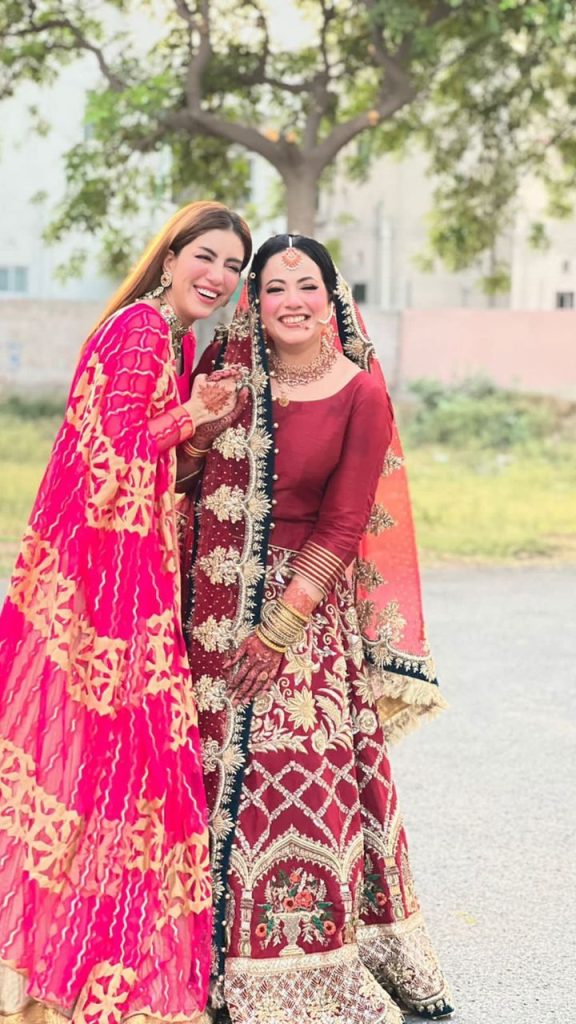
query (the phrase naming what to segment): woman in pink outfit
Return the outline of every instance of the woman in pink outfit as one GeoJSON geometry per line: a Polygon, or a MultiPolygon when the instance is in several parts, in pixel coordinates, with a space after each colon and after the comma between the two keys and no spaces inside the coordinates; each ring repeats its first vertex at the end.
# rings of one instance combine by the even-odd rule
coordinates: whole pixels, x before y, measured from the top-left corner
{"type": "Polygon", "coordinates": [[[198,1020],[206,1001],[211,921],[211,896],[206,814],[195,707],[181,625],[174,494],[177,444],[187,443],[190,452],[204,448],[241,413],[244,398],[234,369],[197,377],[189,393],[195,343],[191,325],[228,301],[252,252],[248,226],[236,215],[218,203],[192,203],[175,215],[152,243],[115,296],[82,349],[64,417],[31,516],[0,619],[0,1012],[21,1023],[29,1017],[71,1018],[81,1024],[112,1024],[137,1015],[173,1022],[198,1020]]]}

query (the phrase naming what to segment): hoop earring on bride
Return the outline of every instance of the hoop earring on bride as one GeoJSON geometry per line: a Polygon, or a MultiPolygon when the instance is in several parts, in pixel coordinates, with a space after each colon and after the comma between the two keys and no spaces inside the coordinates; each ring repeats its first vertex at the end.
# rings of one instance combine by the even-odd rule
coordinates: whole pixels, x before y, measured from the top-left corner
{"type": "Polygon", "coordinates": [[[334,313],[334,305],[335,304],[331,303],[329,313],[327,319],[318,319],[318,323],[324,325],[328,325],[331,321],[333,317],[334,313]]]}

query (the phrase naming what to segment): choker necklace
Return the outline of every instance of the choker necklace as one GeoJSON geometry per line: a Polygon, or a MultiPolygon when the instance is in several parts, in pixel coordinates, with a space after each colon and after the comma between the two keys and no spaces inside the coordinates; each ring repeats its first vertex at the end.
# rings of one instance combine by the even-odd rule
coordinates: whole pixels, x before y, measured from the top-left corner
{"type": "Polygon", "coordinates": [[[288,405],[290,401],[283,388],[302,386],[321,379],[332,369],[337,357],[337,351],[332,341],[330,333],[326,332],[322,334],[320,350],[313,360],[305,364],[295,365],[282,362],[274,350],[271,350],[269,356],[270,374],[278,383],[280,387],[279,404],[284,407],[288,405]]]}
{"type": "Polygon", "coordinates": [[[144,294],[138,301],[154,299],[160,299],[159,312],[169,327],[170,337],[172,350],[177,370],[180,368],[182,352],[182,341],[184,336],[190,330],[190,326],[184,325],[173,309],[163,297],[166,290],[162,285],[144,294]]]}

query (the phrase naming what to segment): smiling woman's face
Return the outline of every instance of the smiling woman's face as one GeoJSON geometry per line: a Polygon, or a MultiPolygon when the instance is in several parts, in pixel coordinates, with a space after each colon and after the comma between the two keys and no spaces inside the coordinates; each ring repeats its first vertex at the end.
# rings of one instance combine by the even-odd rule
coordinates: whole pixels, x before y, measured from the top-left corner
{"type": "Polygon", "coordinates": [[[281,346],[301,345],[319,339],[323,325],[318,321],[326,319],[330,308],[329,296],[319,267],[310,257],[303,253],[297,267],[292,270],[286,267],[282,252],[271,257],[262,270],[260,281],[260,306],[262,321],[271,339],[281,346]]]}
{"type": "Polygon", "coordinates": [[[164,269],[172,273],[172,284],[167,290],[167,298],[180,320],[186,325],[207,317],[216,309],[226,304],[237,287],[244,257],[244,248],[241,239],[231,230],[214,229],[199,236],[181,249],[177,256],[170,251],[164,261],[164,269]]]}

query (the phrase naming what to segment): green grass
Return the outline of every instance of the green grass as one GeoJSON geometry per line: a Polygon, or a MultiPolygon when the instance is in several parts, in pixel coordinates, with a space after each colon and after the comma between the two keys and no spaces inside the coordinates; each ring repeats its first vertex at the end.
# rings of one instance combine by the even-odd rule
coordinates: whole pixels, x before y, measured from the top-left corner
{"type": "Polygon", "coordinates": [[[490,561],[504,561],[512,559],[543,558],[576,561],[576,448],[571,443],[554,444],[547,442],[521,449],[513,449],[505,454],[492,451],[459,451],[437,448],[411,448],[407,456],[419,548],[426,559],[474,559],[490,561]]]}
{"type": "MultiPolygon", "coordinates": [[[[558,442],[542,441],[501,453],[490,449],[478,450],[409,446],[407,455],[419,547],[424,559],[501,561],[537,558],[576,560],[576,445],[564,439],[558,442]]],[[[60,419],[53,413],[35,418],[21,416],[15,409],[0,409],[0,578],[10,573],[60,419]]]]}
{"type": "Polygon", "coordinates": [[[10,409],[0,411],[0,578],[10,574],[18,550],[20,539],[26,525],[38,487],[48,459],[55,435],[62,418],[53,414],[33,419],[21,416],[10,409]]]}

